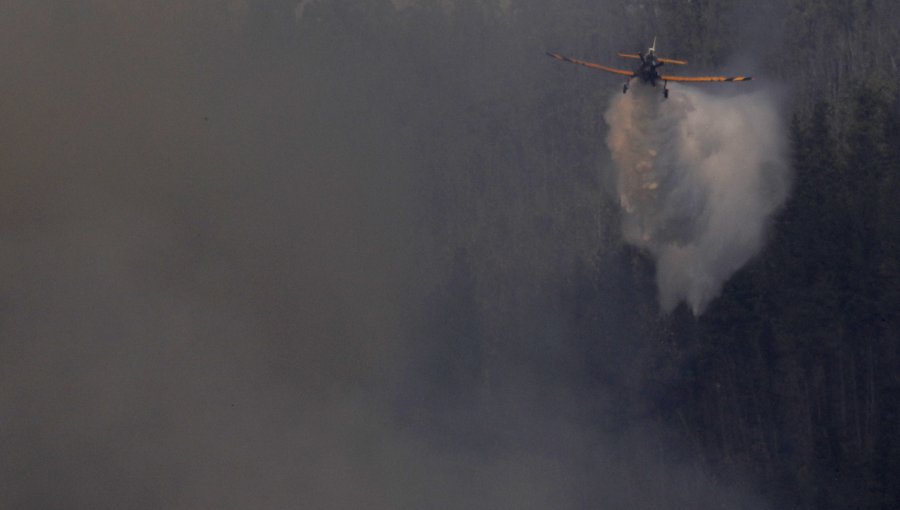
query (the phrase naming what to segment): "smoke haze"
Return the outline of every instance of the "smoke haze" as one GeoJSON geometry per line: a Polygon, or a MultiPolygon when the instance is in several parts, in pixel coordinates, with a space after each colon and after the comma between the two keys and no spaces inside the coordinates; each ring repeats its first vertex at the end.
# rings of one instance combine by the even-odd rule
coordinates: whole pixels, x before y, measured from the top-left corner
{"type": "Polygon", "coordinates": [[[713,96],[692,88],[673,86],[669,99],[663,101],[658,90],[647,86],[636,86],[631,94],[614,98],[605,116],[610,129],[607,140],[617,173],[617,189],[623,213],[623,234],[626,241],[651,253],[657,264],[657,282],[660,304],[664,311],[671,311],[680,301],[686,301],[697,316],[721,290],[724,281],[760,250],[765,238],[765,228],[771,215],[786,199],[789,185],[784,128],[776,100],[765,91],[733,96],[713,96]]]}
{"type": "MultiPolygon", "coordinates": [[[[0,282],[0,506],[10,508],[721,508],[761,508],[750,489],[720,483],[684,445],[665,440],[665,425],[642,422],[641,377],[651,371],[649,324],[640,324],[635,310],[654,309],[652,279],[641,259],[622,249],[616,204],[605,199],[600,170],[606,88],[546,61],[545,44],[568,40],[566,23],[546,29],[543,5],[514,25],[483,28],[480,12],[393,8],[389,1],[10,1],[0,5],[0,135],[0,282]],[[404,15],[420,15],[421,23],[400,24],[404,15]]],[[[657,256],[661,302],[666,309],[685,298],[699,312],[731,273],[759,248],[765,216],[784,198],[783,171],[777,155],[777,123],[764,95],[722,100],[679,89],[659,106],[636,92],[615,101],[608,115],[625,214],[625,238],[657,256]],[[645,158],[655,142],[673,166],[628,170],[627,158],[645,158]]]]}

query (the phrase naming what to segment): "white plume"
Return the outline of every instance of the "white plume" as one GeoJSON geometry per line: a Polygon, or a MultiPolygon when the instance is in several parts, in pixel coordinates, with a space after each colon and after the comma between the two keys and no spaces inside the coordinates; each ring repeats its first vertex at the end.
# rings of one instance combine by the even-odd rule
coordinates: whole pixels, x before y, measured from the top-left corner
{"type": "Polygon", "coordinates": [[[786,199],[789,188],[789,167],[786,156],[786,137],[775,99],[768,93],[758,92],[730,97],[709,95],[690,88],[672,88],[669,100],[664,100],[659,89],[638,85],[627,95],[617,95],[604,117],[610,128],[607,141],[615,165],[617,189],[623,213],[622,227],[626,241],[649,252],[656,259],[659,300],[663,311],[670,312],[680,301],[686,301],[697,316],[721,290],[725,281],[762,247],[767,219],[786,199]]]}

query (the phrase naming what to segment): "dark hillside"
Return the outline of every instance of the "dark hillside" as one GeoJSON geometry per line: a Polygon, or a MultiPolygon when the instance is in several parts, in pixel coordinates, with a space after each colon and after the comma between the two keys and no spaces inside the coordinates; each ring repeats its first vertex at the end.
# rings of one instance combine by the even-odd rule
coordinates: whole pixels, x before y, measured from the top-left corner
{"type": "MultiPolygon", "coordinates": [[[[603,508],[900,509],[900,100],[900,11],[895,0],[270,0],[122,1],[10,0],[0,3],[0,245],[0,508],[603,508]],[[645,228],[622,196],[609,112],[624,99],[699,109],[699,97],[727,113],[776,118],[764,132],[780,142],[761,147],[726,122],[691,126],[743,150],[724,158],[722,144],[697,144],[713,166],[701,179],[672,162],[666,179],[637,183],[644,199],[670,183],[683,184],[670,202],[669,247],[681,248],[710,223],[710,196],[725,189],[728,202],[774,195],[737,262],[720,274],[699,306],[681,294],[662,301],[658,246],[623,227],[628,221],[645,228]],[[753,82],[672,86],[670,99],[639,83],[622,96],[623,79],[548,58],[546,51],[617,65],[616,52],[645,50],[655,36],[661,55],[691,61],[678,74],[752,73],[753,82]],[[744,160],[771,149],[778,187],[739,188],[726,178],[744,160]]],[[[749,220],[739,208],[705,241],[719,249],[749,220]]],[[[637,156],[680,153],[675,143],[639,149],[637,156]]]]}

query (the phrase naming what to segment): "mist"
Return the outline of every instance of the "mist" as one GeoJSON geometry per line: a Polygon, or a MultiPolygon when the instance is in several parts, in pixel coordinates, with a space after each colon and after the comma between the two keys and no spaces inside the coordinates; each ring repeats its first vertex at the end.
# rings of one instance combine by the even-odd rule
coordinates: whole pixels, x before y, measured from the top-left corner
{"type": "Polygon", "coordinates": [[[667,313],[684,300],[695,315],[699,315],[719,293],[725,281],[760,250],[766,238],[766,228],[772,215],[787,199],[789,188],[789,168],[786,151],[786,135],[777,99],[766,90],[740,94],[714,95],[692,88],[673,85],[669,100],[662,101],[658,90],[647,86],[634,87],[633,94],[614,98],[604,117],[610,128],[607,141],[616,170],[617,191],[623,212],[622,231],[626,241],[650,253],[655,261],[660,307],[667,313]]]}
{"type": "Polygon", "coordinates": [[[681,508],[763,508],[750,481],[721,481],[661,424],[647,421],[641,379],[653,369],[652,324],[641,323],[633,310],[656,307],[652,271],[624,240],[656,257],[660,304],[667,310],[684,298],[699,314],[728,276],[760,248],[766,218],[785,196],[776,118],[765,94],[720,98],[675,88],[665,104],[639,90],[614,100],[607,116],[623,214],[604,188],[606,84],[556,67],[542,55],[548,43],[565,40],[566,29],[546,28],[541,8],[516,23],[488,25],[476,8],[397,9],[392,2],[321,1],[79,2],[15,0],[0,6],[0,92],[0,171],[2,313],[0,323],[0,506],[15,508],[681,508]],[[657,142],[670,164],[655,167],[650,181],[625,163],[657,142]],[[643,145],[627,135],[644,128],[643,145]]]}

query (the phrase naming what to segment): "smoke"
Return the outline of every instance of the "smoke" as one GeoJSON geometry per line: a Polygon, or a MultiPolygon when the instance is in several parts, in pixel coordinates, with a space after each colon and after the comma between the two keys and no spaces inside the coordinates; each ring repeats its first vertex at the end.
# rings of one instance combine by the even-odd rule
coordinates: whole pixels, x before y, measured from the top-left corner
{"type": "MultiPolygon", "coordinates": [[[[700,465],[662,458],[660,433],[617,430],[643,409],[637,395],[647,335],[621,312],[653,301],[642,265],[629,273],[612,235],[594,171],[597,133],[572,137],[574,128],[600,129],[596,111],[566,110],[580,84],[546,77],[560,71],[535,50],[550,38],[512,24],[507,32],[484,30],[482,13],[459,10],[460,23],[448,26],[443,11],[405,11],[418,22],[407,23],[385,2],[203,0],[186,5],[150,0],[134,3],[13,0],[0,5],[0,58],[8,67],[1,84],[0,126],[5,142],[0,161],[0,458],[0,508],[534,508],[733,508],[753,498],[721,484],[700,465]]],[[[542,5],[533,10],[536,27],[547,18],[542,5]]]]}
{"type": "Polygon", "coordinates": [[[618,195],[623,214],[622,229],[626,241],[649,252],[656,261],[659,303],[667,313],[684,300],[698,316],[718,294],[726,280],[760,250],[763,243],[767,219],[786,199],[789,187],[784,128],[775,98],[765,91],[733,96],[715,96],[691,88],[673,87],[668,100],[663,100],[659,90],[646,86],[636,86],[632,93],[615,98],[604,117],[610,128],[607,139],[616,171],[618,195]]]}

